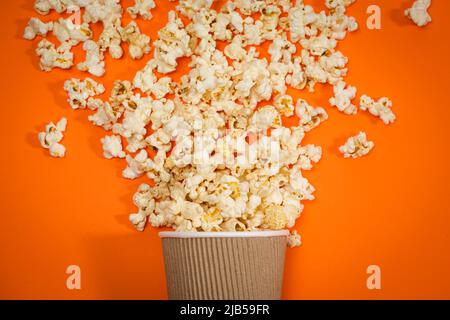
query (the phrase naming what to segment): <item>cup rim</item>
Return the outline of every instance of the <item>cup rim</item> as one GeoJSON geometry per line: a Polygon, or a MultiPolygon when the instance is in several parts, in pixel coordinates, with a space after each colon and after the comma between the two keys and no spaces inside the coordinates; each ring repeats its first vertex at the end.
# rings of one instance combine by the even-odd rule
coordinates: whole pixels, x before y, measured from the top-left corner
{"type": "Polygon", "coordinates": [[[163,239],[166,238],[220,238],[253,238],[272,237],[276,237],[289,236],[289,230],[273,230],[267,231],[262,231],[226,232],[186,232],[168,231],[160,232],[159,237],[163,239]]]}

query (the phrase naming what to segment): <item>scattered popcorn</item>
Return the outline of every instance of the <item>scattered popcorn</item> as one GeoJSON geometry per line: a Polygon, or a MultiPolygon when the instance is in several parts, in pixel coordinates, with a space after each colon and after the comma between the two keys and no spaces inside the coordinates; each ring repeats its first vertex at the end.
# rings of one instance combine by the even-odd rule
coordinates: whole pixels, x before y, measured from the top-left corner
{"type": "Polygon", "coordinates": [[[49,150],[51,157],[57,157],[61,158],[65,156],[66,148],[60,143],[64,137],[63,133],[66,131],[67,123],[67,118],[62,118],[57,124],[51,123],[47,125],[44,132],[39,133],[38,138],[42,147],[49,150]]]}
{"type": "Polygon", "coordinates": [[[356,88],[352,86],[347,86],[345,82],[342,81],[333,87],[334,93],[334,97],[330,98],[329,102],[333,106],[337,107],[338,110],[344,113],[349,115],[353,115],[357,113],[357,109],[355,105],[352,104],[351,100],[355,98],[356,94],[356,88]]]}
{"type": "MultiPolygon", "coordinates": [[[[64,14],[74,4],[84,9],[83,24],[79,26],[65,19],[47,24],[36,20],[30,21],[24,36],[31,39],[52,31],[62,44],[59,48],[44,39],[38,44],[42,70],[48,71],[55,67],[70,68],[73,64],[72,46],[82,42],[87,58],[76,67],[95,76],[102,76],[105,72],[104,56],[106,51],[116,60],[123,56],[122,41],[128,44],[130,57],[138,60],[153,49],[153,56],[131,81],[116,80],[107,101],[99,98],[106,88],[89,78],[84,80],[70,79],[64,85],[72,109],[90,109],[96,112],[87,118],[94,124],[112,133],[101,140],[105,158],[125,158],[127,165],[122,174],[125,179],[145,178],[153,181],[154,185],[142,184],[133,199],[138,211],[130,215],[130,222],[141,232],[149,224],[155,227],[169,227],[179,231],[248,231],[292,228],[304,209],[304,201],[314,200],[315,189],[303,175],[303,170],[310,170],[322,157],[322,147],[302,143],[306,134],[328,119],[328,113],[321,107],[313,107],[301,98],[295,102],[289,93],[290,89],[314,91],[316,83],[334,86],[334,96],[329,103],[345,114],[355,114],[357,109],[352,103],[357,89],[346,84],[348,58],[337,49],[339,41],[358,28],[357,20],[346,15],[346,9],[355,0],[324,0],[328,10],[318,12],[302,1],[242,0],[228,1],[219,9],[212,0],[180,0],[175,11],[169,12],[167,24],[158,31],[158,37],[150,48],[150,38],[142,34],[135,20],[122,28],[123,9],[120,0],[37,0],[35,7],[40,14],[47,14],[53,10],[64,14]],[[177,81],[166,75],[177,70],[179,59],[189,57],[189,70],[177,81]],[[92,39],[91,23],[102,23],[103,29],[97,41],[92,39]],[[299,124],[288,128],[283,125],[285,117],[299,117],[299,124]],[[264,58],[257,47],[267,42],[268,54],[264,58]]],[[[361,132],[339,149],[347,158],[366,155],[374,146],[361,132]]],[[[391,105],[386,101],[362,100],[361,107],[389,122],[393,121],[389,113],[391,105]]],[[[155,6],[154,0],[135,0],[134,5],[126,9],[132,18],[152,19],[151,11],[155,6]]],[[[295,230],[289,238],[289,247],[299,246],[302,240],[295,230]]]]}
{"type": "Polygon", "coordinates": [[[432,19],[428,12],[428,8],[429,8],[431,4],[431,0],[415,0],[412,7],[406,10],[405,11],[405,16],[406,16],[412,20],[417,26],[422,27],[426,25],[432,21],[432,19]]]}
{"type": "Polygon", "coordinates": [[[131,7],[127,8],[127,11],[134,20],[138,17],[136,16],[140,16],[145,20],[150,20],[152,19],[152,15],[150,11],[152,9],[156,7],[155,1],[151,0],[135,0],[135,5],[131,7]]]}
{"type": "Polygon", "coordinates": [[[365,132],[361,132],[356,136],[350,137],[345,144],[339,148],[340,152],[343,154],[345,158],[350,158],[348,157],[356,158],[364,156],[368,154],[372,150],[375,145],[372,141],[368,141],[365,132]]]}
{"type": "MultiPolygon", "coordinates": [[[[123,56],[122,41],[129,44],[129,53],[132,59],[140,59],[146,54],[150,52],[150,37],[141,33],[136,23],[132,22],[127,26],[122,28],[123,9],[120,0],[36,0],[34,8],[39,14],[48,15],[53,9],[59,14],[78,12],[80,15],[83,8],[82,23],[78,23],[72,16],[66,19],[64,18],[46,23],[37,18],[32,18],[25,29],[24,34],[24,39],[33,40],[37,35],[45,37],[51,31],[61,44],[59,48],[47,41],[39,43],[36,53],[41,59],[40,67],[44,71],[49,71],[56,67],[67,69],[72,66],[74,57],[71,49],[79,43],[83,43],[83,47],[87,54],[86,61],[78,65],[79,70],[88,72],[96,76],[102,76],[105,72],[104,54],[107,50],[114,59],[119,59],[123,56]],[[97,42],[93,40],[93,33],[89,26],[100,22],[104,26],[97,42]]],[[[135,5],[127,9],[131,16],[135,18],[139,15],[146,19],[151,19],[150,9],[155,8],[154,0],[136,0],[135,5]]]]}
{"type": "Polygon", "coordinates": [[[36,18],[31,18],[26,28],[25,27],[24,35],[23,37],[28,40],[33,40],[37,35],[45,37],[47,33],[53,30],[53,24],[52,22],[46,23],[42,22],[40,19],[36,18]]]}
{"type": "Polygon", "coordinates": [[[392,101],[385,97],[381,98],[377,101],[373,100],[370,96],[364,95],[360,99],[360,109],[364,111],[369,111],[373,115],[380,118],[386,125],[393,123],[396,119],[396,117],[392,110],[392,101]]]}
{"type": "Polygon", "coordinates": [[[125,158],[126,154],[125,153],[122,149],[122,142],[120,137],[118,136],[112,135],[114,136],[105,136],[105,137],[101,139],[101,141],[103,145],[103,149],[105,158],[109,159],[116,158],[125,158]]]}
{"type": "Polygon", "coordinates": [[[295,229],[289,236],[288,239],[288,247],[293,248],[301,246],[301,237],[295,229]]]}

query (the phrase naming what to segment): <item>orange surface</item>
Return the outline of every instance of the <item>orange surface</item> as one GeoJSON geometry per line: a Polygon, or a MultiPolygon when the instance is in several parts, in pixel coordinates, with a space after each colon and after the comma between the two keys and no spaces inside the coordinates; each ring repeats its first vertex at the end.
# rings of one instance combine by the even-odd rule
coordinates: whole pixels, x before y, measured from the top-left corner
{"type": "MultiPolygon", "coordinates": [[[[360,92],[376,97],[386,95],[393,100],[398,121],[390,127],[364,113],[350,118],[329,107],[330,87],[318,87],[315,95],[292,91],[296,97],[306,97],[311,104],[326,106],[331,120],[307,135],[306,142],[324,146],[324,158],[308,176],[317,189],[317,201],[309,202],[297,226],[305,242],[302,247],[288,252],[284,292],[285,299],[309,299],[450,298],[450,199],[448,190],[450,154],[448,147],[450,108],[448,101],[450,65],[448,46],[450,1],[434,0],[430,11],[434,21],[424,29],[417,28],[401,14],[410,1],[375,1],[382,9],[382,30],[368,31],[365,23],[367,6],[374,1],[359,0],[348,12],[357,17],[361,28],[340,44],[338,48],[350,57],[348,83],[356,85],[360,92]],[[336,149],[346,138],[364,129],[377,144],[370,156],[356,160],[343,159],[336,149]],[[382,290],[369,291],[366,287],[366,267],[373,264],[380,265],[382,273],[382,290]]],[[[63,85],[65,78],[86,76],[77,70],[40,73],[34,50],[36,44],[20,39],[28,18],[36,15],[32,9],[32,0],[2,1],[1,20],[1,126],[2,153],[0,169],[1,184],[0,247],[0,298],[79,299],[166,299],[166,293],[161,246],[155,229],[149,228],[143,233],[135,232],[128,222],[128,214],[135,210],[131,198],[138,185],[145,180],[129,181],[122,179],[123,160],[108,161],[102,157],[100,138],[106,133],[87,122],[88,111],[74,111],[67,105],[63,85]],[[38,146],[37,133],[50,121],[58,120],[65,115],[70,122],[64,143],[69,150],[65,159],[54,159],[38,146]],[[82,291],[69,291],[66,287],[66,267],[73,264],[82,269],[82,291]]],[[[135,72],[144,66],[149,57],[137,62],[129,60],[113,61],[107,57],[107,76],[102,80],[109,90],[114,79],[131,79],[135,72]]],[[[167,22],[166,11],[175,5],[166,3],[153,12],[155,17],[151,22],[138,21],[145,32],[156,38],[156,30],[167,22]]]]}

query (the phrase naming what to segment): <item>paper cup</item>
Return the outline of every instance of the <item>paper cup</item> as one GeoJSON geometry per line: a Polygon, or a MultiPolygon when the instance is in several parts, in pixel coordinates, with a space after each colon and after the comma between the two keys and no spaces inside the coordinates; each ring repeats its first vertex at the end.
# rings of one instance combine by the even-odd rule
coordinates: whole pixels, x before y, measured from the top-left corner
{"type": "Polygon", "coordinates": [[[169,299],[174,300],[279,300],[281,295],[288,231],[232,232],[165,232],[159,233],[162,239],[169,299]]]}

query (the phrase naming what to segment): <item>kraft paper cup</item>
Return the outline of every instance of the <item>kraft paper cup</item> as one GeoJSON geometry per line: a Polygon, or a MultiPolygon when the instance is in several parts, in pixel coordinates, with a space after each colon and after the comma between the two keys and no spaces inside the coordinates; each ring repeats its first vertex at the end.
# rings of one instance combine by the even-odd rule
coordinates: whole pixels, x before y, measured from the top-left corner
{"type": "Polygon", "coordinates": [[[281,231],[234,232],[164,232],[159,233],[162,239],[169,299],[175,300],[281,300],[281,293],[287,242],[289,231],[283,230],[281,231]]]}

